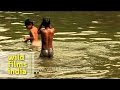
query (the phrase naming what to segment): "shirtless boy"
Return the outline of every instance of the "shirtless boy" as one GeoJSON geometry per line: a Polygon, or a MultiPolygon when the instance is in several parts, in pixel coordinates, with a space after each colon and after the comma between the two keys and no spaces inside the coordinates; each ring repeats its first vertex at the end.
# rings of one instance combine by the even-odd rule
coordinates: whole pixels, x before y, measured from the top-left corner
{"type": "Polygon", "coordinates": [[[53,38],[55,30],[54,28],[51,28],[51,23],[49,18],[43,18],[42,22],[38,31],[39,34],[41,34],[41,41],[42,43],[41,52],[40,56],[43,57],[53,57],[53,38]],[[45,28],[42,28],[43,27],[45,28]]]}
{"type": "Polygon", "coordinates": [[[25,20],[25,25],[26,27],[29,31],[29,36],[25,36],[24,39],[26,43],[29,39],[30,41],[32,44],[32,45],[37,46],[39,46],[38,39],[38,29],[34,26],[33,22],[28,19],[25,20]]]}

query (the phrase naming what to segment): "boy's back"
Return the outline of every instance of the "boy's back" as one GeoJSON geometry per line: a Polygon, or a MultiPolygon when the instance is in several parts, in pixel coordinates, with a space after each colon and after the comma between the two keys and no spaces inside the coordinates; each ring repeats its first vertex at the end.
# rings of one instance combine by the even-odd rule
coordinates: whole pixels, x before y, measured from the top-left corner
{"type": "Polygon", "coordinates": [[[42,44],[42,49],[46,49],[53,48],[52,42],[53,40],[54,32],[54,28],[49,29],[51,28],[47,29],[41,30],[41,34],[42,44]]]}

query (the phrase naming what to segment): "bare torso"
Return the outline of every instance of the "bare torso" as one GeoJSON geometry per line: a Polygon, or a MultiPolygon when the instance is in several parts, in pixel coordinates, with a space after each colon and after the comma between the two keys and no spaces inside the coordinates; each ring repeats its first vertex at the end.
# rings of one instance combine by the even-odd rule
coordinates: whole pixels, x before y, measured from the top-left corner
{"type": "Polygon", "coordinates": [[[53,43],[52,45],[53,42],[54,30],[55,32],[54,28],[48,28],[46,29],[42,29],[41,32],[41,36],[42,46],[42,50],[47,50],[45,49],[53,48],[53,43]]]}
{"type": "Polygon", "coordinates": [[[33,27],[30,31],[29,35],[30,33],[30,37],[34,37],[32,38],[34,39],[30,40],[33,46],[40,46],[40,43],[38,39],[38,29],[35,27],[33,27]]]}
{"type": "Polygon", "coordinates": [[[33,37],[33,41],[32,39],[31,42],[39,40],[38,39],[38,32],[37,34],[38,29],[37,28],[33,26],[33,27],[30,31],[30,37],[33,37]]]}

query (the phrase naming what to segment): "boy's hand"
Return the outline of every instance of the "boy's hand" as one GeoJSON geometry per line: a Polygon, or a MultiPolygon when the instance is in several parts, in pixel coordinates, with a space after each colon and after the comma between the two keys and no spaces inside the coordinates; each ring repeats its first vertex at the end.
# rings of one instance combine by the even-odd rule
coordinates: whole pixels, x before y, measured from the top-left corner
{"type": "Polygon", "coordinates": [[[29,39],[31,37],[29,36],[25,36],[24,39],[26,43],[29,39]]]}

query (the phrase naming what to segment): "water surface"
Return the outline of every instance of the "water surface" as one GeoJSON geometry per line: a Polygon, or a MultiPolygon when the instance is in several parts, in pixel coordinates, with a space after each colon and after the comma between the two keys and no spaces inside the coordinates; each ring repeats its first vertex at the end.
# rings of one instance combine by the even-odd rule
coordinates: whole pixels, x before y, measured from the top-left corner
{"type": "Polygon", "coordinates": [[[54,11],[42,11],[34,12],[36,11],[26,12],[28,11],[20,12],[14,12],[4,11],[0,13],[0,51],[31,51],[33,50],[29,48],[29,41],[27,44],[23,42],[23,36],[27,35],[28,33],[24,25],[24,20],[28,18],[32,19],[33,20],[36,27],[39,27],[42,17],[50,17],[51,19],[52,25],[56,30],[53,44],[54,46],[54,56],[52,59],[44,58],[39,58],[40,50],[34,50],[35,54],[35,68],[40,72],[35,74],[35,78],[73,78],[77,79],[100,78],[120,78],[120,12],[96,12],[88,11],[90,12],[74,11],[70,11],[66,12],[62,11],[60,12],[54,11]]]}

